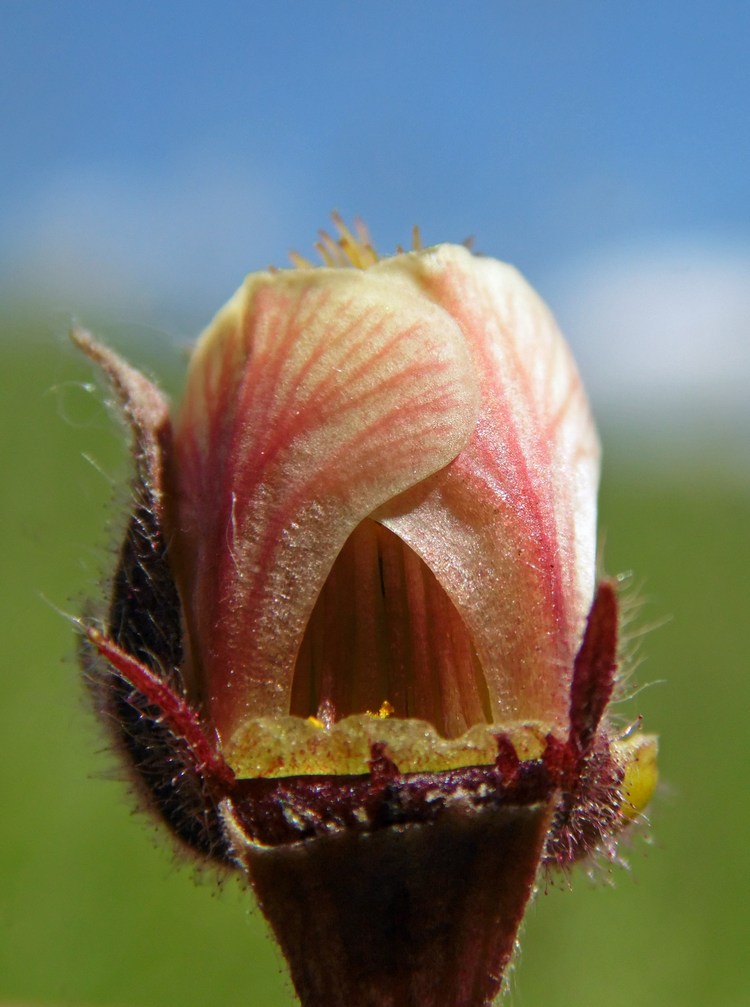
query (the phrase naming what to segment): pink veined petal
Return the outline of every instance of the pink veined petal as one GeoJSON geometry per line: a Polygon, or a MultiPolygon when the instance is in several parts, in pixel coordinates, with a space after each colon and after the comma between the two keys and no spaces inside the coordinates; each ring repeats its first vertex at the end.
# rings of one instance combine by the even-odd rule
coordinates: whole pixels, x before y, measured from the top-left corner
{"type": "Polygon", "coordinates": [[[595,570],[595,535],[599,448],[585,395],[571,355],[547,308],[513,268],[495,261],[473,257],[461,247],[445,246],[411,258],[412,269],[427,292],[460,323],[475,359],[484,398],[477,427],[465,449],[448,467],[383,507],[375,516],[416,551],[437,577],[464,620],[483,668],[494,720],[541,718],[565,730],[573,661],[593,595],[595,570]]]}
{"type": "Polygon", "coordinates": [[[359,521],[385,501],[444,466],[459,453],[474,429],[479,401],[475,369],[462,332],[450,315],[426,298],[408,275],[321,269],[252,277],[224,310],[200,341],[192,362],[183,409],[177,425],[173,476],[178,492],[173,553],[186,612],[193,680],[220,734],[227,736],[247,717],[288,713],[294,663],[312,607],[339,550],[359,521]]]}

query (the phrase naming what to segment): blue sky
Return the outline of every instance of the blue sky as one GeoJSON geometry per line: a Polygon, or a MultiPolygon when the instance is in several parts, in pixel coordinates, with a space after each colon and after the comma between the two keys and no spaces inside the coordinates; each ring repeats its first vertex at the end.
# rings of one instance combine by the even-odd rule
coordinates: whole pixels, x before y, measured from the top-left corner
{"type": "Polygon", "coordinates": [[[341,2],[215,3],[5,2],[0,3],[0,111],[4,153],[0,163],[0,287],[6,299],[27,291],[53,315],[111,316],[163,330],[165,339],[185,339],[201,328],[249,270],[285,262],[288,248],[307,252],[332,208],[365,218],[382,252],[406,242],[415,221],[428,242],[476,237],[476,248],[517,264],[550,300],[573,344],[596,399],[624,404],[667,399],[683,404],[697,381],[701,397],[744,408],[750,369],[750,4],[742,2],[528,2],[341,2]]]}

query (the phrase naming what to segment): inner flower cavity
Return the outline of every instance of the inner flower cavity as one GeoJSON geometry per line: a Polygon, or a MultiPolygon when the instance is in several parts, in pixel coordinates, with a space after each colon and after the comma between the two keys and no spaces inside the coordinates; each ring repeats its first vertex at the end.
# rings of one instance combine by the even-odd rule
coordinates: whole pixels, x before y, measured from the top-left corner
{"type": "Polygon", "coordinates": [[[492,722],[489,693],[479,658],[461,616],[432,572],[418,556],[392,532],[368,518],[356,527],[337,557],[312,612],[296,662],[291,693],[290,714],[300,717],[315,717],[326,726],[355,714],[383,712],[399,718],[416,718],[428,722],[444,738],[457,738],[475,724],[492,722]]]}

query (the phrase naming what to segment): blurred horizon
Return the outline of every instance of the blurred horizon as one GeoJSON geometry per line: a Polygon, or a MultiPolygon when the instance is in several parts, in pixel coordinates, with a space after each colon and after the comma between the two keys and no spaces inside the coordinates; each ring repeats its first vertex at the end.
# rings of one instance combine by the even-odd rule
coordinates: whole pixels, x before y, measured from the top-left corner
{"type": "Polygon", "coordinates": [[[477,250],[514,263],[549,302],[573,347],[598,414],[626,427],[655,420],[671,437],[683,423],[717,425],[719,442],[737,425],[744,437],[750,428],[750,118],[749,7],[739,2],[592,3],[499,4],[483,0],[460,12],[447,3],[384,4],[355,8],[341,0],[310,6],[129,4],[126,10],[76,0],[7,6],[0,46],[0,111],[6,155],[0,167],[0,295],[6,311],[31,311],[58,326],[73,317],[93,326],[113,325],[125,345],[135,332],[183,346],[195,337],[251,270],[287,265],[289,249],[310,255],[319,228],[330,228],[330,210],[366,220],[381,255],[408,244],[412,225],[419,224],[426,244],[475,238],[477,250]]]}

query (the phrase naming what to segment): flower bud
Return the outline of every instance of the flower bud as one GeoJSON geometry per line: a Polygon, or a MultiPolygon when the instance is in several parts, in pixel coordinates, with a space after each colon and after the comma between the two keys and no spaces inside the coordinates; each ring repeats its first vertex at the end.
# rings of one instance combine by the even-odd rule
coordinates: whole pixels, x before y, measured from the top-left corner
{"type": "Polygon", "coordinates": [[[596,500],[599,468],[598,439],[574,362],[547,308],[513,268],[450,244],[379,260],[364,236],[354,237],[340,223],[341,241],[324,238],[325,267],[253,274],[203,334],[192,357],[183,403],[172,425],[158,390],[116,357],[81,335],[77,341],[110,375],[133,428],[137,468],[136,509],[121,556],[106,632],[86,630],[101,706],[122,721],[121,743],[147,796],[183,841],[246,871],[287,958],[303,1004],[462,1007],[488,1003],[499,989],[540,864],[567,864],[598,848],[613,854],[617,831],[646,805],[656,783],[654,740],[614,737],[606,715],[617,671],[618,621],[615,585],[595,579],[596,500]]]}

